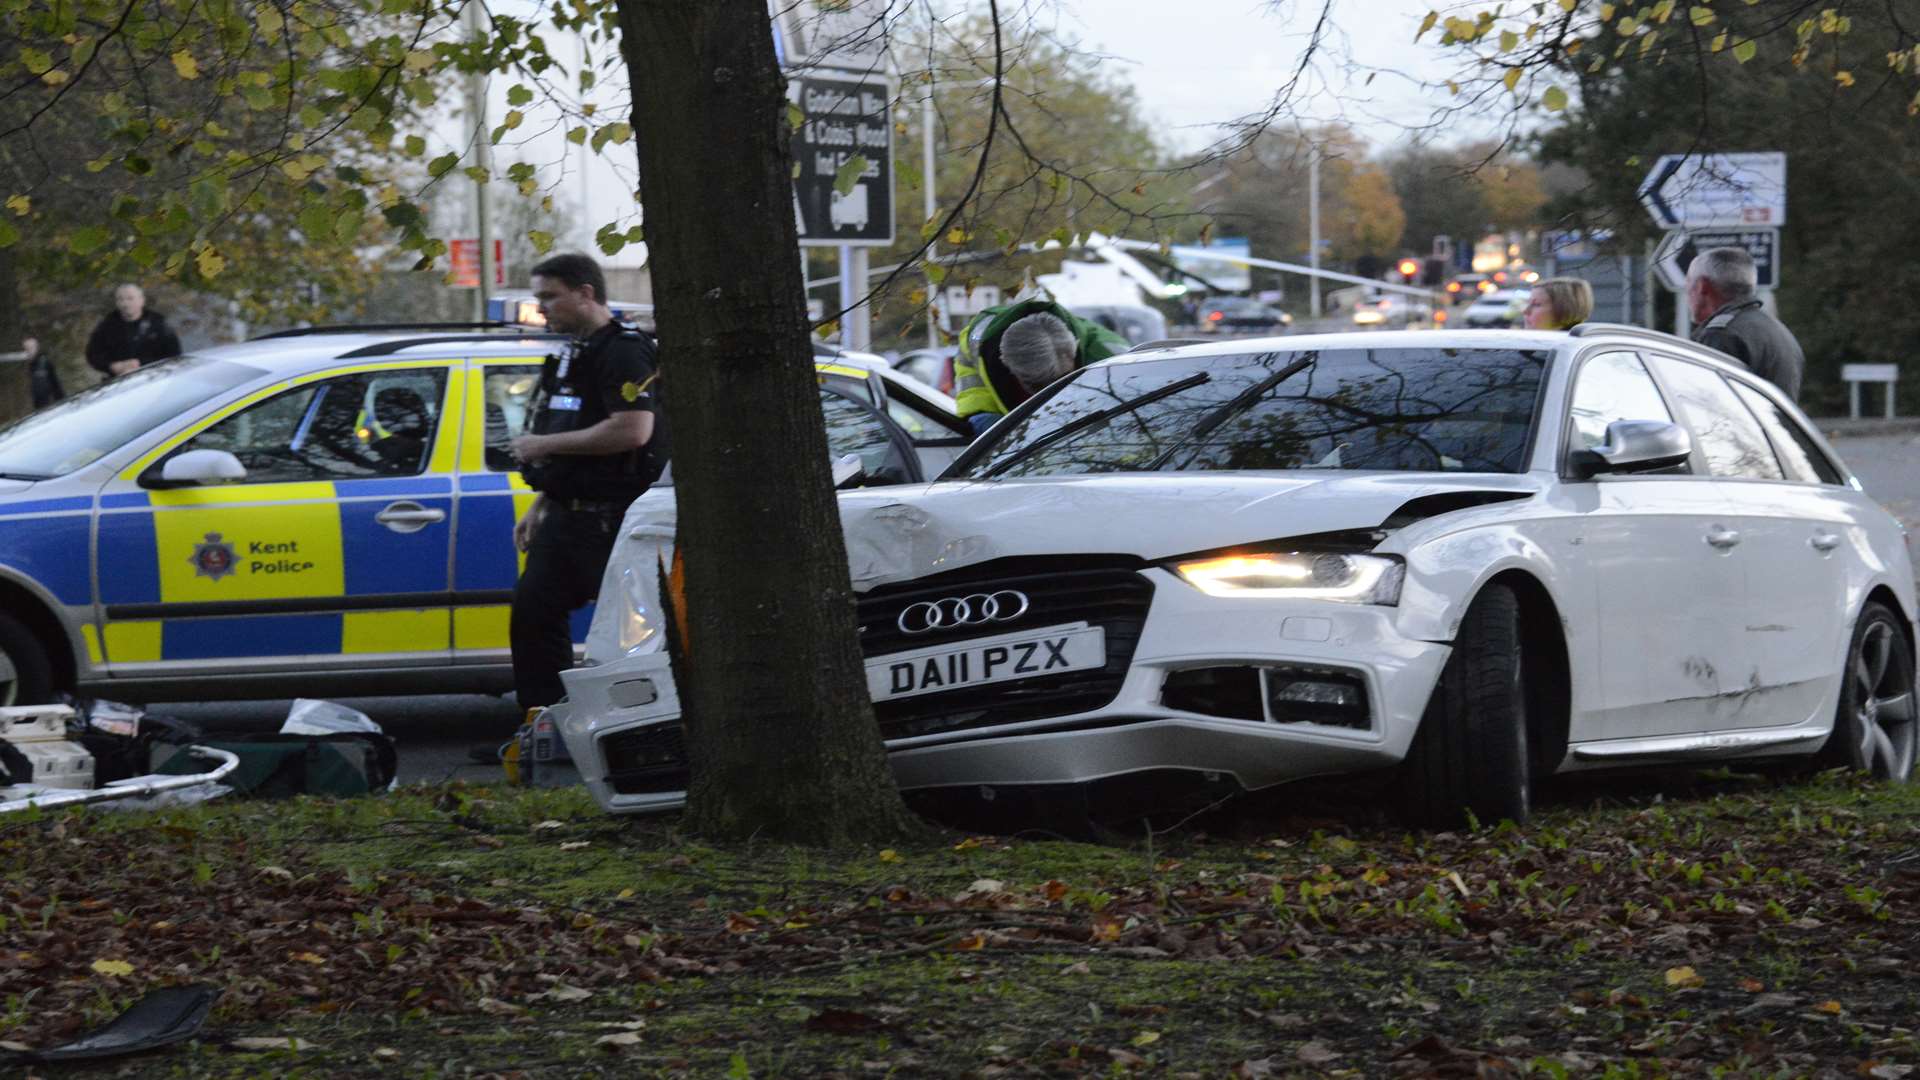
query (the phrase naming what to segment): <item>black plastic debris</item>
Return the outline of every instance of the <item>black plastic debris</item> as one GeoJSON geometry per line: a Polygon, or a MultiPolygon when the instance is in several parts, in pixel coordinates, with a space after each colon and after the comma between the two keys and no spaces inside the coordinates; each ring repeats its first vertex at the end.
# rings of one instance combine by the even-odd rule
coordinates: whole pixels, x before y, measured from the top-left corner
{"type": "Polygon", "coordinates": [[[189,1039],[198,1033],[222,990],[202,984],[162,988],[146,995],[112,1021],[69,1042],[41,1050],[14,1053],[9,1061],[18,1064],[51,1063],[106,1058],[135,1054],[189,1039]]]}

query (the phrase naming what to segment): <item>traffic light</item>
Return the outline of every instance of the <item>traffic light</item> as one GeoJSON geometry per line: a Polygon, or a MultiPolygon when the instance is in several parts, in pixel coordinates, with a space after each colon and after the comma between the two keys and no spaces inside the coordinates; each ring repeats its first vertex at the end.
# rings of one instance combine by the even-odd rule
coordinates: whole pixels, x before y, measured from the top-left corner
{"type": "Polygon", "coordinates": [[[1445,282],[1447,267],[1446,260],[1439,258],[1427,258],[1423,262],[1421,284],[1430,287],[1439,287],[1445,282]]]}
{"type": "Polygon", "coordinates": [[[1421,267],[1418,260],[1411,258],[1403,258],[1397,263],[1397,268],[1403,279],[1410,282],[1419,274],[1421,267]]]}

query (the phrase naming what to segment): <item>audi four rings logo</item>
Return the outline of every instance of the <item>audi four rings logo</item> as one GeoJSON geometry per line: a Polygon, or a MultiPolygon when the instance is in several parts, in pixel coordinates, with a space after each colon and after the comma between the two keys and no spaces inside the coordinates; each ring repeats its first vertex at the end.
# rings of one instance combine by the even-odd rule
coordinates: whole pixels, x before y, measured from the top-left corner
{"type": "Polygon", "coordinates": [[[918,602],[905,608],[897,619],[897,626],[903,633],[914,634],[995,622],[1008,622],[1019,618],[1029,610],[1029,600],[1025,594],[1012,590],[1001,590],[991,593],[980,593],[928,602],[918,602]]]}

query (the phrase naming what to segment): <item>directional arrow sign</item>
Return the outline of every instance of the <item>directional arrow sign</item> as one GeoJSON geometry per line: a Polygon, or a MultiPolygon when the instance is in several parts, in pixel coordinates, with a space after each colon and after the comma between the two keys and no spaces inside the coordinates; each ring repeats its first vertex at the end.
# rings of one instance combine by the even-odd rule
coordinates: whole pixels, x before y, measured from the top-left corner
{"type": "Polygon", "coordinates": [[[1723,247],[1743,248],[1754,260],[1758,288],[1769,289],[1777,287],[1779,272],[1778,230],[1773,228],[1749,228],[1745,229],[1698,229],[1690,231],[1677,230],[1667,233],[1656,249],[1653,258],[1655,272],[1665,286],[1676,293],[1684,290],[1687,269],[1700,252],[1723,247]]]}
{"type": "MultiPolygon", "coordinates": [[[[1688,246],[1688,234],[1680,231],[1669,231],[1662,239],[1653,256],[1653,265],[1656,275],[1667,289],[1677,294],[1685,290],[1686,263],[1681,261],[1681,254],[1688,246]]],[[[1691,262],[1691,252],[1687,260],[1691,262]]]]}
{"type": "Polygon", "coordinates": [[[1786,222],[1786,154],[1776,152],[1757,153],[1666,155],[1660,158],[1639,189],[1638,196],[1657,224],[1666,229],[1685,228],[1778,227],[1786,222]]]}

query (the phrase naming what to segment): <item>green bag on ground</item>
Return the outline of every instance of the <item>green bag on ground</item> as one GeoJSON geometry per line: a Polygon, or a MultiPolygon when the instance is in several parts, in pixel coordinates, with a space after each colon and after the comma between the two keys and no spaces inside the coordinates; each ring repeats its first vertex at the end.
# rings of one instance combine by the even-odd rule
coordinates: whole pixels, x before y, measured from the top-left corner
{"type": "MultiPolygon", "coordinates": [[[[229,734],[199,738],[196,744],[233,752],[239,759],[238,766],[221,781],[238,795],[260,798],[283,798],[301,794],[355,796],[388,789],[397,770],[397,754],[391,737],[381,734],[355,732],[329,735],[229,734]]],[[[206,771],[210,767],[204,759],[184,753],[184,746],[158,742],[153,746],[151,772],[168,775],[183,775],[206,771]]]]}

